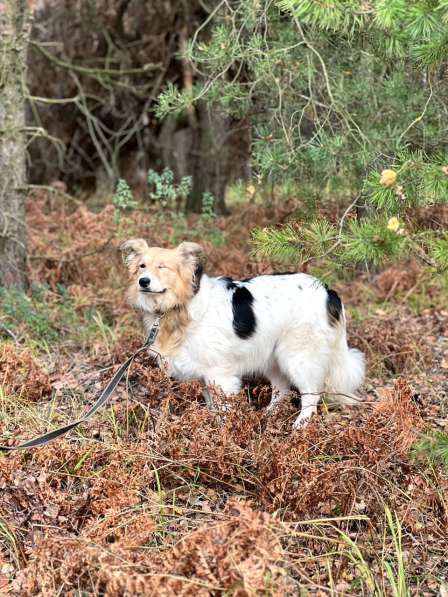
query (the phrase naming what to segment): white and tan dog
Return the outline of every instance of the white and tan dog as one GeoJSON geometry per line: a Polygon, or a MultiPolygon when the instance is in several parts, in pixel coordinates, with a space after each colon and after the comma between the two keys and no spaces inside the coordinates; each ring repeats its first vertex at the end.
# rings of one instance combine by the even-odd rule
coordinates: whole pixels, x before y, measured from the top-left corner
{"type": "Polygon", "coordinates": [[[288,393],[293,384],[301,392],[302,410],[295,423],[297,428],[315,412],[321,393],[331,393],[336,401],[354,403],[351,397],[364,379],[364,354],[347,346],[344,309],[338,295],[311,276],[303,273],[263,275],[244,281],[235,281],[225,277],[210,277],[203,273],[204,254],[199,244],[184,241],[176,249],[150,248],[142,238],[125,241],[121,248],[130,273],[129,302],[141,312],[147,332],[157,317],[162,315],[159,334],[154,348],[164,357],[169,375],[179,379],[200,378],[205,384],[220,387],[227,395],[240,391],[242,377],[248,375],[263,375],[271,381],[273,393],[270,410],[288,393]]]}

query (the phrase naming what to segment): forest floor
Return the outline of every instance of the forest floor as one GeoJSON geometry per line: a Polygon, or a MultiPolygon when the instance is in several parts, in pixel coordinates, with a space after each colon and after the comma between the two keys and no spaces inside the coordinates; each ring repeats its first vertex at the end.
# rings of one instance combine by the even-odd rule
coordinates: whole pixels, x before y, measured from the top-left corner
{"type": "MultiPolygon", "coordinates": [[[[75,432],[44,447],[0,457],[0,595],[186,595],[190,596],[319,595],[448,595],[448,473],[431,448],[436,432],[448,432],[448,289],[412,260],[374,273],[360,273],[331,281],[344,299],[348,315],[349,343],[366,352],[369,368],[360,406],[331,408],[324,406],[306,429],[293,432],[292,426],[301,398],[293,394],[273,417],[265,413],[271,389],[262,382],[253,383],[233,399],[234,407],[223,423],[205,407],[199,382],[180,383],[167,378],[144,354],[139,356],[109,406],[75,432]]],[[[60,199],[36,193],[28,205],[30,293],[26,296],[0,290],[0,443],[23,440],[77,417],[94,401],[120,363],[142,344],[143,336],[137,317],[125,303],[126,274],[117,247],[125,238],[144,237],[153,245],[172,245],[183,240],[200,240],[209,256],[208,272],[239,278],[273,270],[270,264],[251,255],[250,229],[288,220],[301,206],[289,200],[269,208],[240,206],[226,219],[191,218],[140,210],[118,217],[112,206],[95,212],[62,204],[60,199]]],[[[328,209],[336,218],[343,208],[331,204],[328,209]]]]}

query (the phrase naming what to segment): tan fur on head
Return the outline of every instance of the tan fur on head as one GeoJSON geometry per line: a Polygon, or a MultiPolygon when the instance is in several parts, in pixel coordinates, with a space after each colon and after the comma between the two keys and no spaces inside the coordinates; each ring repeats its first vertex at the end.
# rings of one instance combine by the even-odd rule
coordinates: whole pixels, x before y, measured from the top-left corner
{"type": "Polygon", "coordinates": [[[149,247],[144,239],[132,239],[124,242],[121,246],[124,261],[128,268],[130,276],[130,283],[127,293],[127,297],[130,303],[143,312],[144,319],[150,320],[152,315],[164,314],[156,347],[163,355],[171,354],[180,344],[183,338],[188,322],[187,304],[192,299],[197,288],[197,281],[196,276],[201,269],[204,261],[204,254],[200,245],[192,242],[184,242],[174,249],[168,249],[156,247],[149,247]],[[150,282],[147,293],[138,283],[141,277],[149,278],[150,282]]]}
{"type": "Polygon", "coordinates": [[[201,246],[197,243],[184,241],[177,247],[177,251],[185,262],[187,264],[194,269],[198,263],[203,263],[205,260],[205,255],[203,250],[201,246]]]}
{"type": "Polygon", "coordinates": [[[123,260],[128,269],[133,269],[135,268],[140,257],[145,251],[149,249],[147,242],[143,239],[131,239],[121,244],[120,249],[122,253],[123,260]]]}

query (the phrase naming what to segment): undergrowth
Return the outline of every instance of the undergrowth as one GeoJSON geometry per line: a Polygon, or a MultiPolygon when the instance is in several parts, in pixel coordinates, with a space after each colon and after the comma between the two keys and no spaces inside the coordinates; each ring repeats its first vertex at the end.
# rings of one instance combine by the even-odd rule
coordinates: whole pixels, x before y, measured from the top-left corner
{"type": "MultiPolygon", "coordinates": [[[[446,446],[445,345],[441,342],[447,329],[443,287],[432,288],[417,263],[408,262],[386,270],[333,279],[347,306],[349,342],[367,352],[370,371],[359,407],[332,410],[326,405],[304,431],[291,432],[299,400],[294,391],[273,418],[264,410],[271,393],[263,380],[252,380],[237,398],[224,421],[206,407],[199,382],[180,383],[166,377],[146,355],[140,355],[109,406],[70,436],[35,451],[0,456],[0,593],[5,587],[12,595],[231,595],[236,597],[306,595],[437,595],[447,581],[446,548],[448,469],[446,446]]],[[[127,237],[146,237],[151,244],[169,245],[184,239],[201,239],[209,256],[208,271],[243,278],[270,270],[269,262],[248,258],[248,227],[283,220],[298,207],[290,203],[263,208],[254,205],[237,210],[229,219],[192,217],[189,221],[152,210],[123,212],[118,221],[110,206],[95,214],[84,207],[74,212],[49,204],[43,196],[29,205],[31,290],[25,295],[3,292],[0,298],[0,433],[3,441],[15,442],[79,416],[96,397],[119,365],[142,341],[137,321],[123,300],[125,278],[117,247],[127,237]]]]}

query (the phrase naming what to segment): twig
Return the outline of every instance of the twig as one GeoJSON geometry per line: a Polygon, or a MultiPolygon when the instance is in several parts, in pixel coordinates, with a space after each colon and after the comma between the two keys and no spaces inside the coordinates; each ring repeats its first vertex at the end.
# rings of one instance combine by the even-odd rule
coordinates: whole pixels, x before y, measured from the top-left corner
{"type": "Polygon", "coordinates": [[[426,113],[428,106],[433,95],[433,91],[430,79],[428,76],[428,82],[430,90],[430,93],[428,97],[422,112],[419,116],[414,119],[402,133],[399,138],[398,140],[398,144],[400,144],[403,138],[413,126],[423,119],[426,113]]]}
{"type": "Polygon", "coordinates": [[[52,194],[59,195],[65,199],[69,201],[74,202],[77,206],[83,205],[83,202],[75,197],[61,190],[51,186],[47,185],[29,184],[28,187],[29,190],[43,190],[48,192],[52,194]]]}
{"type": "Polygon", "coordinates": [[[62,68],[96,77],[107,76],[115,76],[120,77],[124,75],[135,74],[140,74],[160,69],[162,65],[158,63],[154,64],[150,63],[145,64],[143,67],[137,68],[124,69],[94,68],[84,67],[70,63],[58,58],[43,48],[42,44],[31,40],[30,45],[34,47],[51,61],[62,68]]]}
{"type": "Polygon", "coordinates": [[[360,192],[346,209],[343,214],[339,223],[338,234],[335,242],[327,251],[320,255],[310,257],[304,261],[302,265],[306,265],[310,262],[316,260],[321,259],[325,257],[331,253],[339,246],[342,241],[342,233],[343,227],[345,220],[352,209],[356,206],[361,194],[360,192]]]}

